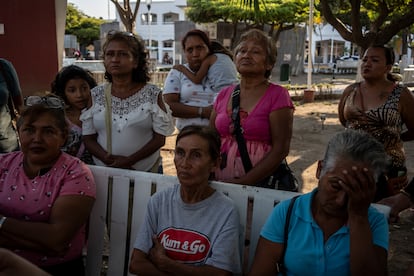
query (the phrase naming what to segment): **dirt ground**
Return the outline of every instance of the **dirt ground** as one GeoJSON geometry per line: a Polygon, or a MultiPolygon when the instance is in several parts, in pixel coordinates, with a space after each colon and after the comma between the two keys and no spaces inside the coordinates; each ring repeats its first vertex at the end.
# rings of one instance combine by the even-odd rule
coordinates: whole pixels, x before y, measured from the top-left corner
{"type": "MultiPolygon", "coordinates": [[[[315,175],[317,160],[322,158],[328,140],[337,132],[343,129],[338,120],[337,111],[338,100],[327,100],[304,104],[300,102],[295,102],[296,107],[294,118],[293,137],[292,137],[290,153],[287,159],[297,178],[301,186],[301,192],[305,193],[311,191],[317,184],[315,175]],[[326,120],[322,122],[321,118],[321,114],[325,114],[326,120]]],[[[414,209],[410,209],[402,213],[400,221],[398,223],[390,225],[389,275],[403,275],[410,262],[414,261],[414,209]]],[[[175,169],[173,163],[173,152],[176,134],[167,138],[167,142],[162,151],[164,170],[164,174],[175,175],[175,169]]],[[[405,147],[408,159],[407,164],[410,178],[414,176],[414,142],[408,142],[405,147]]]]}

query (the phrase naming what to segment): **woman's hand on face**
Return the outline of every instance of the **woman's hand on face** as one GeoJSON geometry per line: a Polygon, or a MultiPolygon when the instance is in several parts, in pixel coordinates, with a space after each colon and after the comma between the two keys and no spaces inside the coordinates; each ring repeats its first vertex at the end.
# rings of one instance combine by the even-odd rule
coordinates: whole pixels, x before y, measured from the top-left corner
{"type": "Polygon", "coordinates": [[[346,192],[348,199],[348,211],[349,215],[367,216],[368,207],[369,207],[375,195],[376,188],[376,184],[372,172],[368,168],[361,166],[359,167],[354,165],[349,169],[343,169],[342,174],[344,181],[340,181],[341,188],[346,192]]]}

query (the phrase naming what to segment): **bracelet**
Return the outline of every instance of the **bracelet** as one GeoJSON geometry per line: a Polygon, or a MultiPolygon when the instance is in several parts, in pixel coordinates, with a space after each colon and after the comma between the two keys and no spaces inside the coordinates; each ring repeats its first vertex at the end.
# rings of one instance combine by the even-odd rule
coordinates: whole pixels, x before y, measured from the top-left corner
{"type": "Polygon", "coordinates": [[[200,118],[202,118],[203,108],[204,107],[199,107],[198,110],[198,114],[200,118]]]}
{"type": "Polygon", "coordinates": [[[404,195],[408,197],[411,201],[413,201],[413,197],[407,192],[403,189],[399,189],[401,190],[399,192],[404,195]]]}
{"type": "Polygon", "coordinates": [[[0,218],[0,229],[1,229],[3,225],[7,218],[8,217],[4,216],[0,218]]]}

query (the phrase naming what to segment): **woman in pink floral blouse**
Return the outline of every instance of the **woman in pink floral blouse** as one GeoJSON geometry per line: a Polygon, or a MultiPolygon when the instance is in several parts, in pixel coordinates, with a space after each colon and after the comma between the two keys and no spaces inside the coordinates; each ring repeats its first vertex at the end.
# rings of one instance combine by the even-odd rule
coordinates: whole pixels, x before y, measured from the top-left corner
{"type": "Polygon", "coordinates": [[[61,151],[67,137],[68,130],[63,101],[59,98],[52,96],[47,97],[29,96],[25,101],[25,108],[18,123],[18,128],[21,145],[21,151],[0,155],[0,247],[8,248],[53,275],[84,275],[84,269],[82,259],[82,250],[85,244],[85,226],[95,199],[95,183],[90,170],[82,161],[61,151]]]}

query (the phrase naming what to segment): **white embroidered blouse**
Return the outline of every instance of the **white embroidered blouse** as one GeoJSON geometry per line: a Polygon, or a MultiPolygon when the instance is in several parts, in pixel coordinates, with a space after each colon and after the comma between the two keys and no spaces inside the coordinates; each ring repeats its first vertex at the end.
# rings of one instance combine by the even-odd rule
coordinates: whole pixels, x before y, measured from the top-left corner
{"type": "MultiPolygon", "coordinates": [[[[146,84],[144,87],[125,100],[111,95],[112,103],[112,154],[117,155],[128,156],[139,150],[153,138],[153,132],[166,136],[170,135],[174,132],[174,127],[170,107],[165,103],[167,112],[163,111],[158,104],[158,96],[161,91],[158,87],[152,84],[146,84]]],[[[83,122],[82,127],[82,135],[88,135],[97,134],[97,141],[106,151],[107,145],[107,140],[105,118],[106,106],[104,89],[105,85],[101,85],[91,89],[92,104],[91,108],[83,111],[80,118],[83,122]]],[[[159,150],[146,158],[139,161],[133,165],[134,169],[142,171],[149,171],[158,159],[160,155],[159,150]]],[[[104,162],[94,157],[95,164],[104,166],[104,162]]]]}

